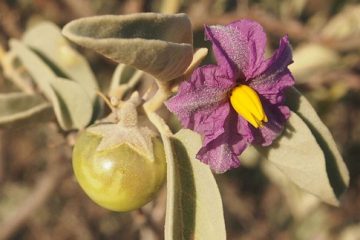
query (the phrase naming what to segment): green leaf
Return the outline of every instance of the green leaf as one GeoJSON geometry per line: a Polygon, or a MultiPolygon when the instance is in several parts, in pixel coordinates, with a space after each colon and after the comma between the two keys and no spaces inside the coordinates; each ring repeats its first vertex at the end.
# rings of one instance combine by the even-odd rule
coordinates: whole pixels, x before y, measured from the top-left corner
{"type": "Polygon", "coordinates": [[[94,50],[115,61],[129,65],[146,72],[152,75],[159,80],[164,81],[169,81],[179,76],[184,72],[191,62],[193,53],[192,42],[192,32],[190,20],[185,14],[168,15],[155,13],[138,13],[136,14],[112,16],[109,15],[84,18],[72,21],[63,28],[63,34],[71,40],[78,44],[94,50]]]}
{"type": "Polygon", "coordinates": [[[338,198],[333,189],[328,177],[325,156],[323,151],[318,144],[310,129],[296,113],[293,112],[287,122],[286,129],[282,136],[278,139],[269,147],[262,149],[258,149],[266,158],[278,168],[297,185],[304,190],[316,196],[327,203],[334,205],[339,205],[338,198]]]}
{"type": "Polygon", "coordinates": [[[23,39],[24,43],[33,49],[58,69],[66,77],[79,83],[87,93],[93,102],[96,100],[96,91],[98,87],[95,77],[86,59],[83,57],[70,46],[66,39],[62,36],[60,28],[51,22],[43,22],[25,32],[23,39]]]}
{"type": "Polygon", "coordinates": [[[286,94],[287,96],[287,104],[292,111],[296,112],[301,119],[305,122],[310,129],[316,140],[319,145],[324,153],[326,162],[326,169],[330,182],[331,186],[334,191],[336,196],[339,198],[342,193],[346,190],[349,184],[349,173],[347,168],[342,157],[330,132],[326,126],[323,123],[311,105],[303,95],[294,88],[289,88],[286,94]]]}
{"type": "Polygon", "coordinates": [[[175,240],[182,239],[186,240],[194,239],[219,240],[226,239],[225,227],[221,197],[215,180],[211,171],[208,166],[195,159],[195,155],[201,146],[201,139],[199,135],[189,130],[181,130],[171,140],[174,159],[174,162],[167,162],[168,168],[167,185],[168,191],[167,202],[167,219],[165,227],[165,240],[175,240]]]}
{"type": "Polygon", "coordinates": [[[36,95],[23,93],[8,93],[6,94],[0,94],[0,126],[11,124],[24,120],[37,117],[44,115],[51,115],[51,105],[43,99],[40,95],[36,95]]]}
{"type": "Polygon", "coordinates": [[[279,187],[285,197],[286,202],[288,206],[292,216],[296,221],[303,220],[308,217],[316,208],[318,208],[321,202],[319,198],[307,192],[302,189],[297,185],[292,182],[290,178],[286,176],[286,174],[278,168],[270,161],[265,160],[261,162],[261,169],[264,174],[275,184],[279,187]]]}
{"type": "Polygon", "coordinates": [[[73,128],[78,129],[84,128],[91,120],[93,107],[90,100],[88,96],[81,86],[76,82],[67,79],[61,78],[55,78],[51,85],[56,95],[61,107],[62,120],[68,122],[69,129],[73,128]]]}
{"type": "Polygon", "coordinates": [[[24,44],[16,40],[11,40],[10,43],[12,52],[13,50],[46,97],[49,99],[52,104],[55,114],[60,125],[64,130],[77,129],[83,128],[90,122],[93,110],[91,101],[88,95],[78,83],[66,79],[60,78],[46,65],[40,57],[33,52],[24,44]]]}

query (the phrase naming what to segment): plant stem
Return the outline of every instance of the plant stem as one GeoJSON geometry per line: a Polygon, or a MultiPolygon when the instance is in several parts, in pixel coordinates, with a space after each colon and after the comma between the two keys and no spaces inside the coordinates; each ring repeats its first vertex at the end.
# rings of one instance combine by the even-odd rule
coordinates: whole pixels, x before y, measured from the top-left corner
{"type": "Polygon", "coordinates": [[[143,108],[147,116],[151,122],[152,122],[159,132],[162,138],[168,138],[173,135],[169,127],[164,120],[164,119],[159,116],[156,112],[163,104],[164,102],[170,95],[171,94],[169,90],[161,85],[159,85],[159,88],[155,95],[148,101],[143,105],[143,108]]]}
{"type": "Polygon", "coordinates": [[[111,97],[115,97],[121,100],[128,91],[132,89],[137,85],[140,80],[144,73],[144,72],[140,70],[136,70],[134,74],[132,76],[127,83],[121,84],[118,83],[121,73],[123,70],[123,68],[117,68],[115,71],[114,76],[111,82],[111,85],[109,91],[109,96],[111,97]]]}
{"type": "MultiPolygon", "coordinates": [[[[157,92],[149,101],[144,104],[143,108],[149,119],[153,123],[160,133],[164,145],[164,149],[167,163],[167,199],[173,199],[175,195],[175,181],[174,177],[175,167],[175,161],[172,148],[171,137],[173,135],[169,127],[165,122],[156,112],[162,105],[165,100],[169,97],[171,93],[168,85],[163,85],[158,82],[159,88],[157,92]]],[[[165,224],[166,226],[170,226],[169,229],[171,229],[174,225],[174,220],[173,213],[166,213],[165,224]]],[[[166,201],[166,209],[174,209],[174,201],[166,201]]],[[[165,239],[173,239],[172,235],[172,231],[166,231],[165,227],[165,239]]]]}

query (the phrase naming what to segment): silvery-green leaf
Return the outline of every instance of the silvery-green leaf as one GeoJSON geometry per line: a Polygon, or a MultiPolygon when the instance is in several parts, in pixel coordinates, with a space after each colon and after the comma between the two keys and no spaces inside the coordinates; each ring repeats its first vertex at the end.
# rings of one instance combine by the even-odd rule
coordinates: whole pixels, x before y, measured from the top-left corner
{"type": "Polygon", "coordinates": [[[274,142],[271,146],[262,149],[258,149],[266,158],[278,168],[297,185],[304,190],[316,196],[327,203],[334,205],[339,205],[338,197],[335,193],[329,180],[324,152],[323,152],[309,128],[296,113],[292,112],[292,113],[286,124],[286,129],[282,136],[274,142]]]}
{"type": "Polygon", "coordinates": [[[20,60],[25,67],[29,72],[38,86],[48,99],[51,100],[56,97],[51,88],[50,83],[55,77],[56,79],[56,74],[43,62],[41,58],[37,56],[37,55],[21,42],[17,40],[14,39],[10,40],[10,45],[11,51],[13,51],[20,60]]]}
{"type": "Polygon", "coordinates": [[[279,187],[285,197],[293,218],[296,220],[301,220],[309,216],[309,215],[314,209],[318,207],[320,203],[320,199],[313,195],[299,188],[298,185],[294,184],[289,177],[286,176],[286,174],[269,161],[265,160],[266,161],[261,161],[261,168],[265,175],[275,184],[279,187]]]}
{"type": "Polygon", "coordinates": [[[86,92],[83,89],[81,85],[76,82],[67,79],[61,78],[55,78],[51,85],[54,91],[57,96],[57,100],[60,104],[62,116],[62,120],[68,122],[69,129],[79,129],[83,128],[88,125],[91,119],[92,115],[93,107],[90,99],[86,92]]]}
{"type": "Polygon", "coordinates": [[[62,36],[60,28],[51,22],[43,22],[25,32],[23,39],[24,43],[29,46],[51,63],[68,78],[79,83],[88,94],[92,101],[95,101],[96,97],[96,91],[98,87],[95,77],[86,59],[83,57],[70,46],[66,39],[62,36]]]}
{"type": "Polygon", "coordinates": [[[334,191],[336,196],[338,197],[345,191],[349,184],[349,173],[347,168],[342,157],[330,132],[326,126],[323,123],[311,105],[304,96],[303,96],[294,88],[289,88],[287,92],[287,96],[286,100],[288,105],[292,111],[296,112],[299,117],[305,122],[310,129],[316,140],[319,145],[324,153],[326,162],[326,169],[329,179],[331,186],[334,191]]]}
{"type": "Polygon", "coordinates": [[[51,115],[51,105],[47,102],[46,102],[44,98],[39,95],[30,94],[22,93],[8,93],[6,94],[0,94],[0,126],[1,126],[34,117],[44,114],[45,115],[51,115]]]}
{"type": "Polygon", "coordinates": [[[172,194],[168,194],[167,201],[171,203],[167,205],[167,219],[165,227],[165,240],[193,239],[222,240],[226,239],[226,235],[221,197],[215,180],[211,171],[208,166],[195,159],[195,155],[201,146],[201,139],[199,135],[189,130],[181,130],[171,139],[174,159],[174,162],[168,162],[168,183],[167,188],[172,194]]]}
{"type": "Polygon", "coordinates": [[[192,42],[192,32],[190,20],[185,14],[168,15],[155,13],[136,13],[138,14],[120,15],[115,16],[109,15],[84,18],[72,21],[63,28],[63,34],[71,40],[81,45],[92,49],[115,61],[129,65],[146,72],[152,75],[160,81],[169,81],[181,75],[186,69],[191,62],[193,53],[192,42]]]}
{"type": "Polygon", "coordinates": [[[57,77],[53,71],[43,62],[41,58],[22,43],[16,40],[11,40],[10,43],[11,49],[18,57],[46,97],[49,99],[52,104],[55,114],[60,125],[64,130],[77,129],[85,127],[90,122],[92,114],[92,106],[90,98],[80,85],[75,82],[57,77]]]}

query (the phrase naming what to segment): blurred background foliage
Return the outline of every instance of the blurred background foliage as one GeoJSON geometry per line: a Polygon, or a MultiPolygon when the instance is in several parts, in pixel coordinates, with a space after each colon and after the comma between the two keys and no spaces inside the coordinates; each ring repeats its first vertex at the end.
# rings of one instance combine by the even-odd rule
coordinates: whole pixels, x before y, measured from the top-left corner
{"type": "MultiPolygon", "coordinates": [[[[106,14],[125,14],[139,12],[186,12],[193,23],[195,47],[210,47],[209,43],[204,41],[203,24],[225,24],[241,18],[255,19],[263,25],[268,35],[268,53],[276,49],[280,36],[288,34],[294,50],[294,64],[290,67],[297,81],[297,86],[311,101],[334,136],[350,172],[350,188],[343,196],[339,209],[319,202],[316,198],[301,191],[291,183],[276,169],[263,160],[255,157],[247,158],[242,167],[217,177],[223,199],[228,235],[228,239],[324,239],[360,240],[360,124],[358,120],[360,116],[360,2],[356,0],[171,0],[76,0],[0,0],[0,43],[3,49],[8,49],[8,42],[10,38],[20,39],[26,29],[44,20],[51,21],[61,27],[72,19],[88,16],[106,14]]],[[[54,123],[40,124],[34,122],[0,129],[0,239],[147,239],[162,239],[165,204],[165,190],[161,191],[156,200],[140,210],[129,213],[113,213],[98,207],[88,199],[75,181],[71,168],[71,150],[63,134],[54,123]]],[[[91,51],[77,48],[88,59],[102,90],[107,91],[111,77],[116,65],[91,51]]],[[[16,88],[5,76],[0,67],[0,93],[9,92],[16,88]]],[[[213,61],[210,53],[204,63],[213,61]]]]}

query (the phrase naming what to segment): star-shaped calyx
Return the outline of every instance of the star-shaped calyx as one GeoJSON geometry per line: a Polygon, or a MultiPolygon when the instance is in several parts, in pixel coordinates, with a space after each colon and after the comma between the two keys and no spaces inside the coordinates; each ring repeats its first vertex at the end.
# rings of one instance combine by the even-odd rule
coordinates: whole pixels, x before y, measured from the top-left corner
{"type": "Polygon", "coordinates": [[[97,147],[96,151],[102,151],[110,148],[114,148],[122,144],[127,144],[135,150],[140,154],[151,160],[154,160],[154,156],[152,138],[156,137],[156,133],[151,130],[147,127],[141,127],[138,123],[137,112],[136,108],[139,102],[139,96],[136,94],[131,97],[128,101],[121,104],[121,108],[117,109],[117,114],[119,121],[118,123],[102,123],[91,127],[86,130],[91,133],[92,133],[101,137],[101,141],[97,147]]]}

